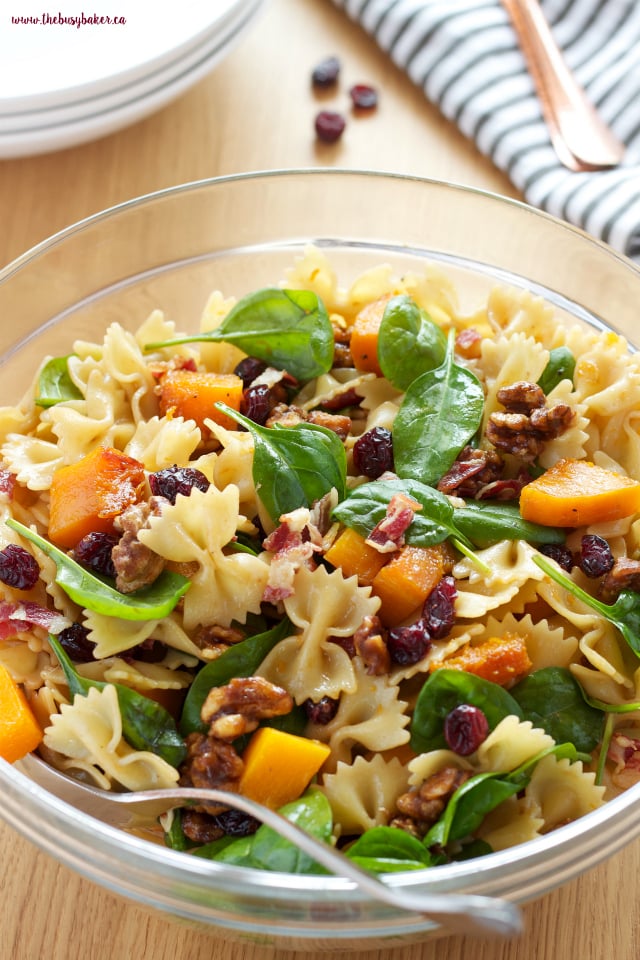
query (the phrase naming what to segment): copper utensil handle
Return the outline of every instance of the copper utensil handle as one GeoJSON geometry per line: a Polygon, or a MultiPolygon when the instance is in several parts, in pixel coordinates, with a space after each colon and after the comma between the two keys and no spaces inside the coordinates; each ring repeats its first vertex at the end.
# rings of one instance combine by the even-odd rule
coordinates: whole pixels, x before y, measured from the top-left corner
{"type": "Polygon", "coordinates": [[[542,111],[548,126],[554,148],[563,165],[574,171],[595,170],[617,166],[624,156],[624,145],[619,142],[604,123],[569,69],[541,9],[538,0],[501,0],[511,19],[541,103],[542,111]]]}

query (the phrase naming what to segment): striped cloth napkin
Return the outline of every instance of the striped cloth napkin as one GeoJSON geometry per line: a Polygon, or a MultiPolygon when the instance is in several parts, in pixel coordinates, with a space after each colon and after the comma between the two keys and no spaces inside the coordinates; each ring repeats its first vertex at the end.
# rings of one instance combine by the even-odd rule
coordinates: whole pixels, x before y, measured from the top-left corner
{"type": "Polygon", "coordinates": [[[505,173],[528,203],[576,225],[640,262],[640,0],[541,0],[541,6],[569,65],[606,122],[627,147],[624,163],[608,171],[577,173],[565,169],[556,157],[534,88],[508,15],[499,0],[332,0],[365,29],[434,104],[505,173]]]}

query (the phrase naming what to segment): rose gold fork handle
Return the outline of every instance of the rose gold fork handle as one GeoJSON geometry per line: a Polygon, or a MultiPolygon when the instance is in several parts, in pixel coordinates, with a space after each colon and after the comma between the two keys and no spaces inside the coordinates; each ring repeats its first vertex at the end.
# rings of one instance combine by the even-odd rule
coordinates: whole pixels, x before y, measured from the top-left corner
{"type": "Polygon", "coordinates": [[[623,159],[624,147],[614,136],[602,120],[569,69],[557,44],[537,0],[501,0],[511,19],[537,91],[555,150],[563,164],[573,171],[594,170],[616,166],[623,159]]]}

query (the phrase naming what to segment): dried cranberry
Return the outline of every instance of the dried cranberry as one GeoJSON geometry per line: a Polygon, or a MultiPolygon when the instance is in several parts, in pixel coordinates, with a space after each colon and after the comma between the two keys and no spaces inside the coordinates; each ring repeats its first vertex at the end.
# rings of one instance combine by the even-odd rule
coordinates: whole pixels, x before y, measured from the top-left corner
{"type": "Polygon", "coordinates": [[[604,538],[593,534],[587,534],[582,537],[580,553],[578,563],[581,570],[587,577],[596,578],[608,573],[614,565],[614,558],[608,543],[604,538]]]}
{"type": "Polygon", "coordinates": [[[320,111],[315,118],[315,129],[318,139],[326,143],[334,143],[341,137],[344,131],[346,124],[345,118],[340,113],[332,111],[320,111]]]}
{"type": "Polygon", "coordinates": [[[340,62],[336,56],[330,56],[323,59],[314,69],[311,76],[312,84],[315,88],[325,89],[331,87],[336,84],[340,71],[340,62]]]}
{"type": "Polygon", "coordinates": [[[64,650],[72,661],[82,663],[91,662],[95,659],[94,654],[95,643],[89,639],[89,631],[84,626],[75,621],[71,626],[62,630],[58,636],[58,640],[64,650]]]}
{"type": "Polygon", "coordinates": [[[196,468],[173,466],[149,475],[149,484],[153,495],[164,497],[174,505],[178,494],[189,496],[193,487],[203,492],[209,488],[210,483],[206,476],[196,468]]]}
{"type": "Polygon", "coordinates": [[[475,752],[486,738],[489,732],[489,726],[485,713],[479,708],[469,704],[461,704],[448,713],[444,722],[444,737],[450,749],[461,756],[467,756],[475,752]]]}
{"type": "Polygon", "coordinates": [[[419,662],[428,652],[431,646],[431,638],[425,620],[421,619],[408,626],[390,628],[387,639],[387,646],[392,662],[401,665],[411,665],[419,662]]]}
{"type": "Polygon", "coordinates": [[[354,108],[361,110],[374,110],[378,103],[378,95],[375,88],[367,84],[358,84],[351,87],[350,91],[350,95],[354,108]]]}
{"type": "Polygon", "coordinates": [[[376,479],[387,471],[393,470],[394,466],[392,434],[387,428],[376,426],[359,437],[353,448],[353,460],[356,471],[372,479],[376,479]]]}
{"type": "Polygon", "coordinates": [[[328,724],[335,716],[337,712],[339,701],[326,696],[317,701],[308,698],[303,705],[306,714],[310,722],[322,725],[328,724]]]}
{"type": "Polygon", "coordinates": [[[457,594],[454,578],[446,574],[438,583],[428,596],[423,606],[422,616],[430,635],[434,639],[441,639],[449,634],[455,621],[455,601],[457,594]]]}
{"type": "Polygon", "coordinates": [[[241,412],[249,419],[258,424],[264,425],[273,407],[271,390],[269,386],[265,384],[257,384],[244,390],[242,398],[241,412]]]}
{"type": "Polygon", "coordinates": [[[73,551],[74,558],[81,564],[96,573],[116,579],[116,571],[112,559],[112,549],[118,542],[118,537],[112,534],[95,531],[88,534],[79,541],[73,551]]]}
{"type": "Polygon", "coordinates": [[[8,544],[0,553],[0,581],[10,587],[20,590],[31,590],[38,581],[40,569],[36,560],[26,549],[16,544],[8,544]]]}
{"type": "Polygon", "coordinates": [[[544,555],[553,560],[565,571],[570,572],[573,566],[573,554],[566,546],[559,544],[544,544],[539,547],[540,552],[544,555]]]}
{"type": "Polygon", "coordinates": [[[255,833],[260,825],[260,821],[250,815],[238,810],[231,809],[214,816],[213,819],[218,827],[224,831],[225,835],[236,837],[244,837],[255,833]]]}
{"type": "Polygon", "coordinates": [[[244,389],[250,386],[253,381],[265,370],[267,366],[265,362],[254,357],[249,356],[240,361],[233,370],[235,374],[242,379],[244,389]]]}

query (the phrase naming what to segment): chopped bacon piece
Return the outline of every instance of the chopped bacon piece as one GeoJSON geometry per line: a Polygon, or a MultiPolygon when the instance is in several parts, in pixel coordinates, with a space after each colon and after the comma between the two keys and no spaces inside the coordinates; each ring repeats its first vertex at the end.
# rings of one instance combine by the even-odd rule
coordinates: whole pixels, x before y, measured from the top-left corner
{"type": "Polygon", "coordinates": [[[280,524],[263,542],[264,549],[273,554],[269,568],[269,579],[261,600],[266,603],[276,603],[292,595],[294,591],[293,582],[296,571],[305,565],[311,569],[315,566],[314,554],[322,549],[322,536],[311,520],[310,511],[304,507],[282,516],[280,524]]]}
{"type": "Polygon", "coordinates": [[[415,512],[422,509],[421,504],[404,494],[396,494],[390,499],[385,516],[372,530],[365,542],[379,552],[384,553],[394,552],[404,545],[404,535],[413,520],[415,512]]]}
{"type": "Polygon", "coordinates": [[[50,633],[57,634],[70,625],[71,621],[56,611],[52,611],[34,602],[18,603],[0,602],[0,641],[9,638],[20,632],[27,631],[33,627],[41,627],[50,633]]]}
{"type": "Polygon", "coordinates": [[[455,344],[456,350],[460,355],[466,359],[478,359],[481,355],[481,345],[483,337],[475,328],[470,327],[459,332],[456,338],[455,344]]]}
{"type": "Polygon", "coordinates": [[[612,782],[619,788],[626,789],[640,781],[640,739],[632,738],[621,732],[615,732],[612,736],[607,756],[617,765],[612,775],[612,782]]]}
{"type": "Polygon", "coordinates": [[[5,469],[0,468],[0,493],[5,494],[9,500],[12,500],[16,482],[16,478],[14,474],[5,469]]]}

